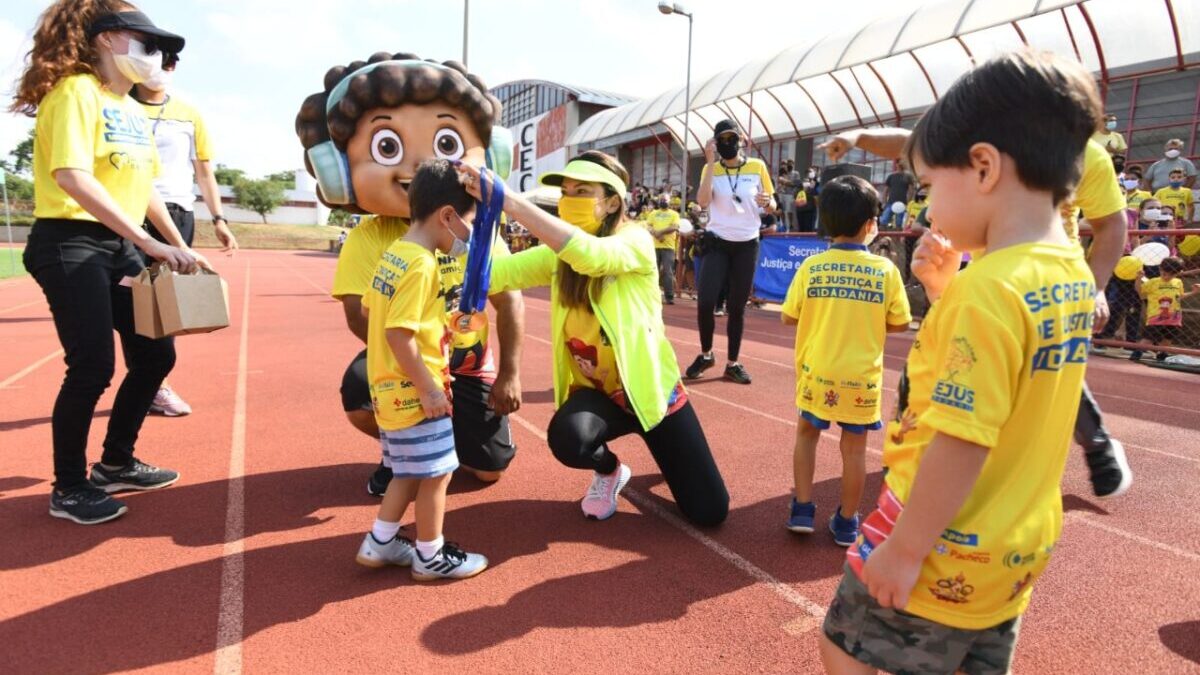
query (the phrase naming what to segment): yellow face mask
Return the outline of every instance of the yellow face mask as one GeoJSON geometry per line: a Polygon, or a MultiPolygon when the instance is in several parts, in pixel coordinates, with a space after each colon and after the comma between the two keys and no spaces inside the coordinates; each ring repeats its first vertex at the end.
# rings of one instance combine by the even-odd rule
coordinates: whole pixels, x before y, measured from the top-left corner
{"type": "Polygon", "coordinates": [[[558,204],[558,210],[560,218],[569,223],[578,227],[586,233],[595,235],[599,230],[603,222],[596,217],[597,198],[589,197],[562,196],[558,204]]]}

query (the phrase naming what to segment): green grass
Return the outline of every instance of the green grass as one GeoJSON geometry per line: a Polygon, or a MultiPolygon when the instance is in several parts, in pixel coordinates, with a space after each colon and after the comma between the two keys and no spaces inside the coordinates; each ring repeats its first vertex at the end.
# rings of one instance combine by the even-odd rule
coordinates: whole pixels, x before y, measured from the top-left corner
{"type": "MultiPolygon", "coordinates": [[[[257,249],[315,250],[328,251],[330,239],[337,239],[341,229],[331,226],[280,225],[255,223],[231,223],[230,227],[238,241],[240,248],[257,249]]],[[[210,223],[206,221],[197,221],[194,245],[198,248],[213,248],[219,246],[210,223]]]]}
{"type": "Polygon", "coordinates": [[[21,255],[23,249],[17,248],[0,248],[0,279],[21,276],[27,274],[22,262],[21,255]]]}

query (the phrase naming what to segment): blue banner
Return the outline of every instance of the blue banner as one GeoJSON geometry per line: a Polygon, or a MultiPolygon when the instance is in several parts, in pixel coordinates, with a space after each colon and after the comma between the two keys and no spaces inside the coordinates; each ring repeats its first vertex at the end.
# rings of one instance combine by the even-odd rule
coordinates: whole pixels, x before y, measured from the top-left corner
{"type": "Polygon", "coordinates": [[[828,241],[816,238],[776,237],[765,237],[760,242],[759,256],[754,278],[754,295],[759,298],[775,302],[783,302],[796,270],[807,257],[828,250],[828,241]]]}

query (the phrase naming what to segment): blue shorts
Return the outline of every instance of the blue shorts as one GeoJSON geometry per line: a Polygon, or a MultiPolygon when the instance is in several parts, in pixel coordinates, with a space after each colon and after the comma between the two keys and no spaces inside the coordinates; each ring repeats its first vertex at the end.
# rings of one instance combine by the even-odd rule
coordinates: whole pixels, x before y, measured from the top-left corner
{"type": "Polygon", "coordinates": [[[399,430],[380,430],[383,465],[391,469],[395,478],[420,479],[438,477],[452,472],[459,467],[451,418],[447,416],[432,420],[426,420],[412,427],[399,430]]]}
{"type": "MultiPolygon", "coordinates": [[[[882,422],[878,420],[869,424],[855,424],[838,422],[839,426],[844,430],[850,433],[861,435],[869,431],[875,431],[883,428],[882,422]]],[[[806,411],[800,410],[799,412],[801,417],[820,430],[827,430],[831,427],[831,422],[818,417],[806,411]]]]}

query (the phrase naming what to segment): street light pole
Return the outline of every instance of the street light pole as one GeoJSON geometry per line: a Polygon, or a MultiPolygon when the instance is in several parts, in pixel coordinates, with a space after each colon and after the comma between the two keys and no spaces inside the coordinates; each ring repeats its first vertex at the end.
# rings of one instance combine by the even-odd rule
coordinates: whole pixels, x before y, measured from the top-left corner
{"type": "Polygon", "coordinates": [[[469,0],[464,0],[463,27],[462,54],[462,63],[465,68],[468,64],[469,24],[469,0]]]}
{"type": "Polygon", "coordinates": [[[659,11],[666,15],[677,14],[687,17],[688,23],[687,68],[685,83],[685,98],[684,131],[681,142],[683,153],[682,164],[681,201],[679,209],[681,216],[686,216],[686,210],[688,201],[689,155],[687,144],[690,133],[690,86],[693,24],[693,14],[682,5],[678,3],[672,3],[667,0],[660,0],[658,7],[659,11]]]}

